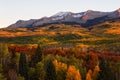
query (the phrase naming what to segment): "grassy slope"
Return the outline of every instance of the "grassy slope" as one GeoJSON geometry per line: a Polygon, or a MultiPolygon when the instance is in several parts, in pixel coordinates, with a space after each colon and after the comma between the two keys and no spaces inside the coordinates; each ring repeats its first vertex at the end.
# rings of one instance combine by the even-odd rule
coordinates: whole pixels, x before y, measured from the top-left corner
{"type": "Polygon", "coordinates": [[[78,25],[74,25],[54,24],[43,27],[37,27],[33,29],[21,28],[12,28],[2,29],[1,28],[0,33],[1,39],[0,37],[0,42],[9,43],[33,43],[50,44],[82,44],[87,45],[91,47],[103,49],[110,50],[119,51],[120,37],[120,21],[106,21],[106,22],[93,26],[89,28],[84,28],[78,25]]]}

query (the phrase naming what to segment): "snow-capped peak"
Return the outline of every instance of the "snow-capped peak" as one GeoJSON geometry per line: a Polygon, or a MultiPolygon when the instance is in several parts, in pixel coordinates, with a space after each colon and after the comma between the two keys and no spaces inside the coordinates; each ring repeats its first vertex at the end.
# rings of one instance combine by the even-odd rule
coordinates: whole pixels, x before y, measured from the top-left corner
{"type": "Polygon", "coordinates": [[[60,20],[67,16],[68,15],[72,14],[70,13],[72,12],[60,12],[56,14],[52,16],[51,15],[52,20],[60,20]]]}
{"type": "Polygon", "coordinates": [[[70,12],[60,12],[56,14],[51,17],[63,16],[66,16],[70,14],[70,12]]]}
{"type": "Polygon", "coordinates": [[[85,15],[86,15],[87,12],[84,12],[80,13],[74,13],[72,16],[75,18],[79,18],[85,15]]]}
{"type": "Polygon", "coordinates": [[[98,20],[98,22],[100,22],[111,19],[120,18],[120,8],[116,10],[111,12],[103,12],[91,10],[86,10],[88,11],[78,13],[68,12],[60,12],[54,15],[49,17],[45,17],[38,19],[26,20],[28,21],[24,20],[20,20],[16,22],[16,23],[9,26],[10,27],[31,27],[38,26],[46,24],[59,23],[64,22],[62,23],[66,22],[64,23],[68,22],[69,23],[73,22],[81,24],[85,24],[86,27],[88,25],[89,26],[94,24],[94,20],[98,20]],[[91,23],[88,21],[93,21],[93,23],[91,23]]]}

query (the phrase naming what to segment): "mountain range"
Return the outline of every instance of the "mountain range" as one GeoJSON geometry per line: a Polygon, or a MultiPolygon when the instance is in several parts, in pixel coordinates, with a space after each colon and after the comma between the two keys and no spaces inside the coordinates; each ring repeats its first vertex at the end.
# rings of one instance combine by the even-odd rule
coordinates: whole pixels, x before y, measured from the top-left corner
{"type": "Polygon", "coordinates": [[[92,26],[99,23],[103,22],[107,20],[113,19],[120,18],[120,8],[116,10],[111,12],[104,12],[98,11],[88,10],[84,12],[77,13],[67,12],[60,12],[56,14],[49,17],[45,17],[38,19],[33,19],[25,21],[24,20],[20,20],[13,24],[7,27],[23,27],[28,28],[40,26],[51,24],[62,24],[60,23],[69,24],[79,24],[84,27],[87,27],[92,26]]]}

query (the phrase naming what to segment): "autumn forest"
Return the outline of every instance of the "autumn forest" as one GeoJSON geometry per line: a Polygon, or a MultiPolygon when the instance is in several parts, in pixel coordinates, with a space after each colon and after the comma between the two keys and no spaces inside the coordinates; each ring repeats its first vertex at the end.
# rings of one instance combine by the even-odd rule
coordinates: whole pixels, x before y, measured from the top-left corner
{"type": "Polygon", "coordinates": [[[47,49],[42,47],[42,46],[37,44],[31,45],[25,45],[5,44],[1,43],[0,46],[0,80],[119,80],[120,78],[120,55],[116,53],[97,52],[93,51],[93,50],[86,52],[81,52],[77,49],[73,48],[68,49],[62,48],[47,49]]]}

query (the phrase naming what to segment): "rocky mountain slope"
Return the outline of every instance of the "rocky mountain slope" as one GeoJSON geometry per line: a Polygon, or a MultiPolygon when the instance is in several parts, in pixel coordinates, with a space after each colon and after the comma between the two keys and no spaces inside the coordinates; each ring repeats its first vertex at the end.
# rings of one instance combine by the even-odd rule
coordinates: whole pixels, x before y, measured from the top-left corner
{"type": "Polygon", "coordinates": [[[57,24],[55,23],[60,24],[62,23],[67,24],[80,24],[82,26],[86,27],[94,25],[105,21],[111,19],[120,18],[120,9],[110,12],[103,12],[90,10],[83,12],[79,13],[65,12],[61,12],[54,15],[50,17],[45,17],[38,19],[32,19],[27,21],[21,20],[20,20],[13,24],[7,27],[32,27],[41,26],[49,24],[57,24]]]}

